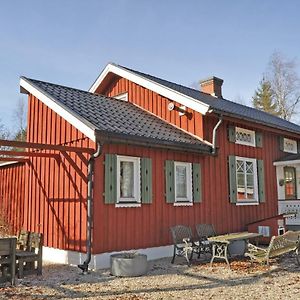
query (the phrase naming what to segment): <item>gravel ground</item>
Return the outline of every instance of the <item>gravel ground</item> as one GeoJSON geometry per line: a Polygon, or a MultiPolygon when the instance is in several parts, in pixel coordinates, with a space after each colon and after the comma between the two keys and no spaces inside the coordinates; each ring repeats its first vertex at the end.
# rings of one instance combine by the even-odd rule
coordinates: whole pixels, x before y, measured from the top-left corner
{"type": "Polygon", "coordinates": [[[64,265],[44,265],[42,276],[31,275],[17,281],[16,287],[12,287],[8,284],[0,286],[0,299],[100,299],[123,300],[158,299],[265,299],[300,299],[300,268],[295,262],[295,258],[286,256],[277,261],[273,261],[270,267],[255,264],[251,265],[248,261],[231,261],[231,269],[228,269],[224,263],[216,263],[211,269],[207,261],[195,261],[189,269],[179,257],[174,265],[170,265],[170,258],[151,261],[147,276],[135,278],[118,278],[110,275],[109,270],[102,270],[83,275],[78,268],[64,265]]]}

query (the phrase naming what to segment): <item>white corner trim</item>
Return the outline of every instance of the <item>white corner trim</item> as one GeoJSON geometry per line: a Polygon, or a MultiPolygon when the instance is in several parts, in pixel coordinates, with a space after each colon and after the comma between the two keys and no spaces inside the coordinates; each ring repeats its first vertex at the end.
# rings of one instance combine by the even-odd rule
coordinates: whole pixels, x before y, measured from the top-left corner
{"type": "Polygon", "coordinates": [[[289,161],[283,161],[273,162],[273,165],[276,166],[282,166],[291,165],[300,164],[300,160],[291,160],[289,161]]]}
{"type": "MultiPolygon", "coordinates": [[[[136,252],[147,255],[147,259],[150,260],[158,259],[172,256],[173,248],[172,244],[167,246],[156,247],[141,249],[136,249],[105,253],[97,254],[92,255],[90,266],[91,269],[102,269],[110,267],[110,255],[126,251],[127,252],[136,252]]],[[[48,247],[43,246],[43,262],[62,264],[66,264],[75,266],[84,262],[86,258],[86,254],[85,253],[48,247]]]]}
{"type": "Polygon", "coordinates": [[[89,92],[94,93],[98,87],[107,75],[109,73],[113,73],[119,76],[127,79],[137,84],[155,92],[165,97],[177,102],[194,110],[204,115],[208,112],[210,106],[202,102],[191,97],[185,95],[174,90],[157,83],[149,79],[147,79],[142,76],[120,67],[113,64],[108,64],[96,80],[89,90],[89,92]]]}
{"type": "Polygon", "coordinates": [[[20,86],[33,95],[41,101],[47,106],[72,125],[84,134],[93,141],[95,141],[95,134],[94,129],[92,129],[66,110],[47,96],[41,92],[28,82],[22,78],[20,80],[20,86]]]}

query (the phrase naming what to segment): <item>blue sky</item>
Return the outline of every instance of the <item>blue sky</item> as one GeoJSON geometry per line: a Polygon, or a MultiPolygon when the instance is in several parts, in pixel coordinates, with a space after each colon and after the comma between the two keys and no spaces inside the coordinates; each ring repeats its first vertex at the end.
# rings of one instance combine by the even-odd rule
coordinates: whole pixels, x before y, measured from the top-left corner
{"type": "Polygon", "coordinates": [[[241,97],[245,103],[249,103],[265,69],[270,56],[276,49],[288,57],[300,59],[299,19],[300,2],[291,0],[285,3],[273,0],[181,1],[113,0],[109,1],[87,0],[53,0],[49,1],[31,0],[22,0],[0,1],[0,118],[8,127],[13,128],[12,112],[19,98],[23,96],[19,92],[19,76],[24,75],[29,77],[84,89],[88,89],[105,65],[112,61],[154,75],[189,86],[201,79],[214,75],[224,79],[223,96],[231,101],[241,97]]]}

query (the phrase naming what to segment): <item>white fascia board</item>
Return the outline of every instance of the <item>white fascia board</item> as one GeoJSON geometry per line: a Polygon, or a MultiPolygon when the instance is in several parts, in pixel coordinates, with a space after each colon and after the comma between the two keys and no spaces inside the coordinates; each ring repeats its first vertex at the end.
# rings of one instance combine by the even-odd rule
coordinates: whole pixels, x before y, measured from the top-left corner
{"type": "Polygon", "coordinates": [[[94,93],[98,87],[107,75],[109,73],[113,73],[121,77],[123,77],[137,84],[155,92],[165,97],[177,102],[194,110],[204,115],[208,112],[210,106],[193,98],[185,95],[155,82],[149,79],[144,78],[140,75],[134,73],[120,67],[112,64],[108,64],[102,72],[94,83],[89,90],[89,92],[94,93]]]}
{"type": "Polygon", "coordinates": [[[300,160],[291,160],[289,161],[282,161],[274,162],[273,165],[276,166],[282,166],[291,165],[300,164],[300,160]]]}
{"type": "MultiPolygon", "coordinates": [[[[17,164],[22,162],[14,161],[10,161],[12,162],[8,162],[0,163],[0,168],[5,166],[17,164]]],[[[0,160],[1,162],[1,157],[0,160]]]]}
{"type": "Polygon", "coordinates": [[[50,98],[37,89],[32,85],[22,78],[20,80],[20,86],[28,92],[33,95],[41,101],[47,106],[72,125],[76,128],[93,141],[95,142],[96,138],[95,137],[95,130],[92,128],[88,126],[77,118],[72,114],[65,109],[50,98]]]}

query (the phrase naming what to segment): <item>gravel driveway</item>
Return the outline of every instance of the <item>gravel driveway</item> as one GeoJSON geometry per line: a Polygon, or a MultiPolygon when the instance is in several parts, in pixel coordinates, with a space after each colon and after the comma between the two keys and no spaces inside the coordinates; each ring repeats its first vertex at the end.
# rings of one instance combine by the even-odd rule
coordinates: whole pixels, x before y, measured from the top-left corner
{"type": "Polygon", "coordinates": [[[150,262],[150,268],[147,276],[135,278],[118,278],[110,275],[108,270],[102,270],[83,275],[78,268],[62,265],[44,265],[42,276],[28,276],[21,280],[19,278],[15,287],[7,285],[0,287],[0,299],[112,299],[128,300],[149,299],[250,299],[300,299],[300,268],[295,263],[295,257],[285,257],[278,261],[274,261],[270,267],[256,265],[252,265],[247,261],[232,261],[230,270],[222,263],[216,263],[212,269],[206,261],[196,261],[189,269],[179,257],[173,266],[168,258],[150,262]]]}

